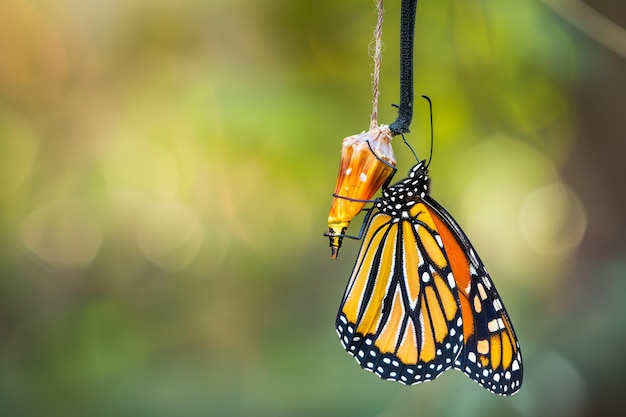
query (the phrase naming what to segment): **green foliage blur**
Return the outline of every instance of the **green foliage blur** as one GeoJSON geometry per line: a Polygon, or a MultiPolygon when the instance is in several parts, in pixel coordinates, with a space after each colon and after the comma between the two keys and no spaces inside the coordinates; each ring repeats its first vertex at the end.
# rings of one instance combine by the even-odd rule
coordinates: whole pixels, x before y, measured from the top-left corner
{"type": "MultiPolygon", "coordinates": [[[[359,243],[347,240],[337,261],[331,261],[325,230],[343,137],[368,129],[371,109],[371,44],[376,15],[373,1],[214,0],[90,1],[66,0],[1,0],[0,5],[0,416],[11,416],[581,416],[616,415],[623,411],[626,329],[626,254],[623,237],[623,173],[611,144],[625,135],[610,128],[621,117],[614,104],[593,92],[611,92],[624,77],[624,61],[584,35],[545,3],[525,0],[419,1],[415,45],[415,93],[429,95],[434,104],[433,196],[456,217],[485,261],[517,329],[525,362],[525,380],[521,392],[512,398],[495,397],[458,372],[448,372],[436,381],[410,388],[381,380],[362,370],[342,349],[334,331],[334,319],[359,243]],[[614,175],[588,169],[603,164],[622,174],[614,175]],[[596,184],[618,182],[618,192],[596,184]],[[600,104],[582,111],[589,97],[600,104]]],[[[399,85],[399,0],[386,2],[379,122],[389,124],[395,119],[399,85]]],[[[430,149],[427,103],[419,99],[409,140],[423,159],[430,149]]],[[[400,178],[416,161],[398,138],[394,142],[400,178]]]]}

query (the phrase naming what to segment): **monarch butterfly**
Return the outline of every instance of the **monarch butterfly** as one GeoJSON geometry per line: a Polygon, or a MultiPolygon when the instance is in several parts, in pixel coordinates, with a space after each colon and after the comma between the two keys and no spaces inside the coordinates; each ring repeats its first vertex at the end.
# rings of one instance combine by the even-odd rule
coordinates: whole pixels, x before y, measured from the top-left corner
{"type": "Polygon", "coordinates": [[[374,373],[383,379],[394,380],[407,385],[433,380],[449,368],[458,369],[487,390],[500,395],[512,395],[520,389],[523,375],[520,347],[509,317],[486,269],[470,242],[453,217],[429,195],[429,181],[426,161],[420,161],[410,171],[408,177],[383,190],[381,197],[376,200],[364,223],[365,231],[360,250],[344,294],[336,320],[336,329],[345,350],[354,357],[361,367],[374,373]]]}

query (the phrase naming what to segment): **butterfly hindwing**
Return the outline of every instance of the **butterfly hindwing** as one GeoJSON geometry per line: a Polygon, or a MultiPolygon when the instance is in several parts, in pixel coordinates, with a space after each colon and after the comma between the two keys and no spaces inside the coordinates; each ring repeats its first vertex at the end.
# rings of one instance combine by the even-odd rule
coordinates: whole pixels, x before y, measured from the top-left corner
{"type": "Polygon", "coordinates": [[[522,362],[519,344],[506,309],[485,267],[468,239],[460,227],[448,212],[429,196],[424,200],[434,213],[433,217],[441,234],[459,289],[459,295],[463,314],[465,341],[463,351],[453,366],[460,370],[488,390],[498,394],[510,395],[520,390],[522,379],[522,362]]]}

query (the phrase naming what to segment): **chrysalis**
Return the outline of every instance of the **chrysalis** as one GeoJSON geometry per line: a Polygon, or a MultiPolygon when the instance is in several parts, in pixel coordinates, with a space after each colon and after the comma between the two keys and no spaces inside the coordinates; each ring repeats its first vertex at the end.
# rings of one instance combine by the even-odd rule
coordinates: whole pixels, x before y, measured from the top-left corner
{"type": "Polygon", "coordinates": [[[396,161],[391,144],[392,134],[387,125],[381,125],[370,129],[369,131],[347,137],[343,141],[341,159],[334,195],[328,218],[328,235],[330,240],[331,258],[336,259],[346,230],[350,222],[362,209],[367,201],[371,199],[377,191],[394,172],[396,161]]]}

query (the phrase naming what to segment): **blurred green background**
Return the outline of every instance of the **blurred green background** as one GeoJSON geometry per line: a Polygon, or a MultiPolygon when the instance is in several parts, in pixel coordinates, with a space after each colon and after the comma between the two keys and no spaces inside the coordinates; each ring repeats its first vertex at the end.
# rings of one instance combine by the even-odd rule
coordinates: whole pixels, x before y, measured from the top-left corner
{"type": "MultiPolygon", "coordinates": [[[[525,356],[525,381],[520,394],[508,399],[492,395],[458,372],[447,372],[438,381],[407,388],[363,372],[338,344],[333,322],[359,243],[346,241],[339,260],[332,261],[324,233],[343,137],[368,129],[371,106],[371,44],[376,8],[371,0],[221,0],[0,0],[0,416],[607,416],[623,414],[626,335],[626,204],[624,111],[626,104],[625,7],[620,1],[559,1],[444,0],[419,2],[416,36],[416,95],[428,94],[434,102],[435,134],[432,195],[456,217],[485,261],[513,319],[525,356]]],[[[380,122],[394,121],[398,94],[399,0],[386,1],[380,122]]],[[[419,99],[409,140],[423,158],[430,148],[427,104],[419,99]]],[[[395,139],[400,178],[415,161],[406,147],[395,139]]]]}

